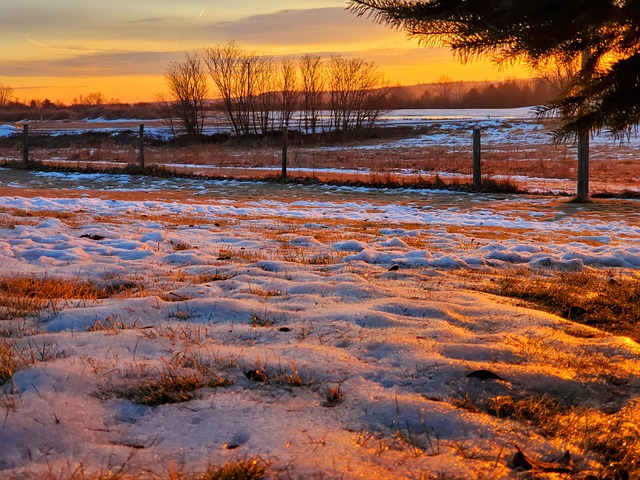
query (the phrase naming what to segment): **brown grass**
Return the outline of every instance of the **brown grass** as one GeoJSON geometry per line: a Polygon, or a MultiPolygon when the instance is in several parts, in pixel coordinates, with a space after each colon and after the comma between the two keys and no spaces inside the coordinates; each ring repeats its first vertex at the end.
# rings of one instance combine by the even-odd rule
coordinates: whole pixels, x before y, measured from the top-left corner
{"type": "Polygon", "coordinates": [[[524,271],[503,273],[492,286],[482,287],[487,292],[524,300],[548,312],[556,314],[568,319],[613,333],[630,337],[636,341],[640,341],[640,279],[636,276],[627,276],[610,272],[591,271],[571,272],[560,272],[551,276],[545,276],[524,271]]]}
{"type": "Polygon", "coordinates": [[[0,319],[11,319],[36,315],[46,308],[50,307],[56,310],[58,306],[58,300],[79,299],[89,300],[99,298],[101,291],[90,283],[74,279],[64,279],[47,277],[41,278],[34,276],[18,275],[20,276],[6,276],[0,277],[0,319]]]}
{"type": "MultiPolygon", "coordinates": [[[[233,381],[222,377],[214,376],[206,376],[200,372],[196,371],[179,372],[172,368],[165,368],[156,378],[145,380],[133,386],[112,390],[116,395],[134,402],[152,407],[167,404],[186,402],[196,398],[197,391],[204,388],[226,387],[232,385],[233,381]]],[[[109,393],[107,390],[102,393],[109,393]]]]}
{"type": "Polygon", "coordinates": [[[533,428],[547,438],[562,439],[572,445],[573,450],[579,449],[584,453],[588,453],[598,458],[601,466],[598,473],[603,476],[595,478],[630,478],[616,476],[615,472],[626,472],[632,475],[638,472],[639,467],[637,459],[640,454],[640,439],[637,420],[637,402],[632,402],[613,413],[600,411],[596,409],[566,404],[548,396],[520,391],[517,395],[504,395],[486,399],[465,397],[451,400],[452,404],[460,408],[476,413],[482,413],[505,419],[509,419],[522,425],[526,432],[533,428]]]}
{"type": "Polygon", "coordinates": [[[255,457],[250,457],[245,459],[231,461],[220,467],[210,466],[205,473],[197,477],[197,480],[261,480],[266,478],[266,467],[265,463],[262,459],[255,457]]]}
{"type": "MultiPolygon", "coordinates": [[[[469,183],[471,174],[471,135],[467,143],[459,143],[459,132],[451,132],[458,142],[411,147],[361,149],[358,142],[336,142],[327,137],[326,143],[339,148],[318,150],[325,144],[291,142],[289,150],[289,177],[298,179],[345,182],[356,180],[370,184],[418,185],[427,182],[433,183],[438,173],[449,172],[469,177],[463,183],[469,183]],[[322,172],[299,172],[297,168],[314,169],[333,168],[337,165],[346,169],[369,169],[368,173],[357,175],[322,172]]],[[[279,176],[280,156],[280,144],[262,140],[249,143],[226,142],[222,143],[148,145],[145,151],[145,161],[150,173],[169,174],[211,175],[220,178],[275,178],[279,176]],[[208,168],[185,170],[180,164],[216,166],[215,171],[208,168]],[[272,172],[257,170],[266,166],[274,167],[272,172]],[[165,173],[157,167],[167,165],[165,173]]],[[[499,176],[506,178],[522,175],[544,178],[576,179],[575,144],[503,144],[492,140],[483,142],[483,174],[489,178],[499,176]]],[[[104,169],[125,171],[138,163],[136,148],[106,139],[89,144],[80,137],[66,148],[47,148],[46,144],[32,149],[33,161],[45,161],[48,168],[104,169]],[[52,158],[65,158],[68,163],[54,162],[52,158]],[[107,160],[111,163],[106,166],[94,162],[107,160]]],[[[640,175],[636,148],[623,144],[593,144],[591,150],[591,180],[605,184],[619,184],[621,179],[627,179],[628,185],[636,185],[640,175]]],[[[391,128],[379,128],[379,140],[369,139],[368,144],[415,137],[433,132],[433,125],[412,130],[391,128]]],[[[0,151],[0,160],[20,162],[20,153],[13,147],[2,147],[0,151]]],[[[447,133],[438,127],[437,133],[447,133]]]]}
{"type": "Polygon", "coordinates": [[[14,373],[28,363],[27,359],[23,355],[19,354],[14,343],[4,339],[0,339],[0,386],[3,385],[13,377],[14,373]]]}
{"type": "Polygon", "coordinates": [[[76,300],[84,302],[105,298],[135,290],[139,290],[141,286],[134,282],[113,282],[102,286],[77,278],[40,277],[33,275],[16,275],[14,276],[0,276],[0,320],[9,320],[37,315],[45,309],[50,308],[56,313],[60,307],[60,301],[67,301],[76,300]]]}

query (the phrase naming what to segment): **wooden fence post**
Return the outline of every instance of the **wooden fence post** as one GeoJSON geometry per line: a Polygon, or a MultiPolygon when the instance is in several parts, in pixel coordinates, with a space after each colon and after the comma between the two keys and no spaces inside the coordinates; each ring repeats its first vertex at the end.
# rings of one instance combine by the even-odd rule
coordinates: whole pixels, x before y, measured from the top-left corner
{"type": "Polygon", "coordinates": [[[24,124],[26,125],[23,125],[23,161],[25,165],[25,166],[29,167],[30,165],[29,146],[29,128],[28,124],[24,124]]]}
{"type": "Polygon", "coordinates": [[[581,132],[578,136],[578,150],[577,154],[578,158],[577,179],[577,192],[576,201],[583,203],[589,201],[589,158],[590,142],[589,133],[581,132]]]}
{"type": "Polygon", "coordinates": [[[473,131],[473,189],[477,191],[481,189],[482,184],[481,169],[481,129],[475,128],[473,131]]]}
{"type": "MultiPolygon", "coordinates": [[[[587,131],[578,133],[577,158],[577,195],[574,201],[581,203],[589,202],[589,172],[590,140],[589,135],[591,134],[587,131]]],[[[581,60],[581,66],[583,70],[587,67],[591,56],[591,51],[587,48],[582,51],[581,60]]],[[[584,113],[584,108],[583,110],[578,113],[584,113]]]]}
{"type": "Polygon", "coordinates": [[[145,166],[144,151],[144,124],[140,124],[139,129],[139,137],[138,141],[139,147],[139,160],[141,169],[144,170],[145,166]]]}
{"type": "Polygon", "coordinates": [[[282,155],[282,164],[281,179],[284,180],[287,178],[287,162],[288,140],[288,126],[285,125],[283,128],[283,132],[282,155]]]}

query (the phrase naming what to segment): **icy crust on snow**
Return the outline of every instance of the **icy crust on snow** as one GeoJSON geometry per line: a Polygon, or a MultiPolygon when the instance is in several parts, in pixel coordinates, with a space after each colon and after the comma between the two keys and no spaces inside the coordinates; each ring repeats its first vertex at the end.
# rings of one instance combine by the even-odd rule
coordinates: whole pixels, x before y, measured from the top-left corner
{"type": "Polygon", "coordinates": [[[304,479],[318,473],[356,478],[364,474],[404,478],[419,471],[452,475],[508,477],[510,470],[499,451],[517,443],[542,454],[561,452],[567,445],[558,445],[513,422],[452,407],[450,398],[489,397],[523,391],[599,403],[611,393],[600,375],[614,365],[618,376],[630,381],[626,389],[637,389],[638,347],[596,334],[596,339],[575,338],[575,326],[549,315],[497,303],[485,295],[451,291],[421,292],[420,299],[402,292],[407,288],[374,285],[360,275],[321,275],[291,265],[282,276],[261,269],[240,267],[236,278],[216,283],[215,293],[196,285],[192,301],[166,302],[159,298],[121,299],[64,310],[45,324],[45,333],[29,341],[51,349],[52,359],[15,374],[15,388],[21,390],[16,411],[9,414],[0,433],[0,461],[4,472],[34,472],[76,460],[88,466],[121,466],[135,448],[127,466],[131,469],[148,469],[159,473],[173,461],[196,469],[257,453],[304,479]],[[161,370],[172,356],[192,353],[212,364],[228,362],[230,358],[247,370],[262,362],[271,376],[294,361],[298,372],[315,386],[296,388],[250,382],[239,368],[219,367],[223,374],[237,383],[230,387],[204,390],[188,403],[147,408],[116,397],[96,395],[104,385],[125,385],[145,371],[161,370]],[[411,433],[426,455],[412,457],[398,448],[380,447],[380,437],[389,441],[399,429],[411,433]],[[334,408],[323,407],[320,386],[340,384],[346,401],[334,408]],[[86,328],[113,315],[132,330],[86,332],[86,328]],[[507,381],[486,383],[465,376],[477,368],[490,368],[507,381]],[[248,291],[256,287],[281,290],[288,296],[267,302],[248,291]],[[271,328],[253,328],[249,320],[255,311],[276,321],[271,328]],[[188,321],[176,321],[178,310],[190,312],[188,321]],[[477,457],[463,453],[483,452],[477,457]]]}
{"type": "MultiPolygon", "coordinates": [[[[67,300],[26,326],[39,332],[14,339],[18,351],[36,352],[37,362],[15,373],[11,386],[16,409],[8,409],[0,434],[0,477],[28,478],[29,473],[60,471],[80,463],[93,470],[149,471],[161,477],[174,465],[186,473],[256,454],[270,461],[279,474],[293,478],[414,478],[418,474],[458,478],[514,478],[509,460],[517,443],[539,459],[578,450],[579,446],[543,437],[532,426],[455,407],[455,399],[471,398],[480,403],[496,396],[539,395],[613,412],[639,401],[640,346],[627,339],[610,336],[547,314],[507,304],[485,294],[456,290],[443,268],[528,265],[569,268],[617,265],[640,268],[640,230],[637,217],[610,215],[572,217],[525,208],[444,208],[351,201],[228,201],[203,204],[43,198],[2,197],[0,215],[16,228],[0,228],[0,263],[3,273],[90,278],[106,286],[126,282],[141,286],[130,293],[99,301],[67,300]],[[115,394],[168,370],[193,373],[197,364],[234,382],[232,386],[202,389],[188,402],[147,408],[115,394]],[[16,210],[76,213],[75,218],[16,218],[16,210]],[[326,389],[339,386],[345,401],[331,408],[324,405],[326,389]],[[478,239],[451,227],[511,232],[478,239]],[[483,381],[466,375],[480,369],[489,369],[505,381],[483,381]],[[367,228],[351,238],[343,227],[355,220],[368,220],[367,228]],[[265,383],[251,381],[244,372],[264,368],[269,379],[265,383]],[[305,385],[296,388],[281,380],[295,368],[305,385]],[[339,220],[327,233],[320,227],[324,220],[339,220]],[[169,216],[186,220],[182,223],[164,223],[169,216]],[[300,227],[284,223],[288,219],[300,219],[300,227]]],[[[581,470],[593,465],[590,457],[575,457],[581,470]]]]}
{"type": "MultiPolygon", "coordinates": [[[[535,213],[481,209],[438,208],[430,206],[341,202],[299,201],[287,202],[267,200],[242,203],[218,202],[207,204],[166,203],[154,201],[140,202],[105,200],[92,198],[74,199],[3,197],[0,201],[0,208],[88,213],[114,218],[122,215],[189,216],[208,218],[212,221],[229,216],[255,218],[335,219],[345,221],[395,222],[399,228],[379,230],[378,236],[367,241],[351,239],[322,243],[310,237],[291,238],[290,244],[315,254],[347,253],[345,262],[360,261],[372,264],[448,268],[487,265],[491,266],[524,265],[578,269],[586,266],[640,268],[640,226],[632,215],[630,222],[616,218],[576,218],[559,214],[554,218],[537,219],[535,213]],[[524,231],[524,237],[475,240],[466,233],[449,233],[446,227],[459,227],[524,231]],[[425,246],[421,248],[412,247],[416,242],[425,246]],[[402,224],[411,224],[413,228],[402,228],[402,224]]],[[[68,262],[83,262],[95,273],[108,271],[115,266],[126,268],[127,263],[144,260],[169,265],[211,265],[221,248],[232,245],[237,248],[261,249],[270,247],[258,237],[253,240],[232,239],[223,231],[208,232],[205,241],[203,227],[184,228],[168,233],[157,223],[140,220],[129,226],[85,225],[72,235],[59,219],[48,219],[36,225],[19,225],[0,250],[0,263],[8,268],[29,271],[47,268],[53,273],[66,270],[68,262]],[[181,242],[197,246],[198,250],[172,251],[170,247],[181,242]],[[85,237],[98,234],[106,238],[98,243],[85,237]]],[[[257,228],[270,225],[271,220],[252,220],[257,228]]]]}
{"type": "Polygon", "coordinates": [[[5,473],[57,469],[67,461],[114,468],[128,461],[127,469],[159,472],[173,462],[195,470],[257,453],[302,479],[320,473],[354,478],[375,473],[381,478],[406,478],[418,472],[475,478],[508,478],[510,468],[499,452],[517,444],[540,454],[558,453],[568,445],[558,445],[513,421],[458,409],[450,403],[450,398],[488,398],[522,391],[559,398],[574,398],[586,405],[610,397],[612,387],[600,377],[610,368],[637,389],[638,347],[539,312],[498,304],[486,295],[456,291],[420,291],[416,285],[393,286],[394,282],[372,282],[360,274],[323,275],[298,265],[279,266],[280,274],[252,266],[238,266],[237,277],[215,283],[214,292],[208,284],[190,287],[191,300],[169,302],[157,297],[111,300],[64,310],[45,323],[43,333],[28,341],[51,351],[51,359],[16,373],[14,380],[20,394],[15,412],[10,412],[0,433],[0,464],[5,473]],[[205,389],[188,403],[149,408],[109,395],[95,394],[110,386],[124,386],[164,368],[177,354],[209,363],[237,383],[227,388],[205,389]],[[242,373],[261,364],[275,379],[279,368],[289,369],[292,361],[302,377],[314,385],[307,387],[289,387],[274,381],[256,385],[242,373]],[[410,432],[424,455],[411,456],[399,446],[384,445],[399,431],[410,432]],[[346,400],[332,409],[322,405],[322,387],[340,385],[346,400]],[[87,331],[97,320],[104,321],[113,316],[129,328],[116,331],[87,331]],[[485,382],[465,376],[478,368],[490,368],[506,381],[485,382]],[[257,312],[275,321],[269,328],[252,328],[250,318],[257,312]],[[250,291],[257,288],[278,290],[286,294],[268,301],[250,291]],[[189,312],[189,320],[177,320],[177,311],[189,312]],[[223,366],[232,358],[240,367],[223,366]]]}

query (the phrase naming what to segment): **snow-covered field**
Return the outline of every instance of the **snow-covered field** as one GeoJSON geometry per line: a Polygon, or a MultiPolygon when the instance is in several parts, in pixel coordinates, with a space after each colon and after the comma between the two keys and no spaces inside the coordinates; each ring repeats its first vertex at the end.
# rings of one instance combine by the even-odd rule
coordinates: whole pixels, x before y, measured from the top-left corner
{"type": "Polygon", "coordinates": [[[54,301],[35,317],[1,320],[7,343],[28,359],[5,385],[0,401],[4,418],[0,434],[0,478],[71,479],[78,468],[110,478],[176,479],[236,459],[254,459],[267,468],[269,478],[361,478],[454,479],[547,478],[613,478],[592,445],[610,445],[614,436],[637,450],[640,433],[640,346],[630,339],[606,334],[469,288],[474,278],[517,267],[537,269],[610,269],[637,276],[640,265],[640,202],[605,199],[582,207],[554,197],[482,195],[432,191],[379,190],[90,175],[69,176],[0,170],[0,270],[5,277],[24,274],[50,278],[88,279],[114,292],[109,298],[54,301]],[[130,393],[156,381],[194,377],[205,384],[182,402],[147,406],[130,393]],[[535,473],[514,470],[516,444],[531,459],[550,461],[568,451],[571,458],[540,465],[535,473]],[[553,428],[538,419],[547,415],[553,428]]]}
{"type": "MultiPolygon", "coordinates": [[[[350,144],[299,145],[293,137],[290,142],[288,168],[290,176],[347,182],[355,180],[377,184],[386,181],[403,182],[433,181],[437,176],[447,182],[471,183],[472,130],[479,128],[482,132],[483,170],[484,177],[513,183],[523,191],[575,194],[576,180],[576,146],[571,142],[554,145],[550,134],[557,123],[552,120],[538,122],[532,108],[511,109],[443,110],[395,110],[386,113],[379,121],[381,127],[403,127],[395,137],[371,139],[350,144]]],[[[173,146],[168,151],[150,146],[146,152],[147,165],[159,165],[170,170],[197,175],[236,178],[260,178],[277,175],[281,169],[281,146],[243,149],[227,145],[208,145],[208,147],[181,150],[173,146]]],[[[620,141],[610,138],[605,131],[591,136],[591,192],[596,193],[640,192],[640,138],[634,134],[620,141]]],[[[117,168],[125,163],[138,162],[135,147],[109,144],[86,148],[74,147],[52,151],[34,149],[32,157],[46,164],[70,168],[117,168]]],[[[111,121],[98,119],[84,122],[31,122],[30,131],[54,135],[65,133],[138,131],[140,119],[111,121]]],[[[161,120],[146,121],[145,133],[148,137],[167,140],[172,136],[161,120]]],[[[220,113],[207,117],[205,133],[210,134],[229,131],[220,113]]],[[[13,148],[0,151],[0,161],[21,160],[20,152],[13,148]]],[[[0,125],[0,137],[20,134],[19,130],[13,125],[0,125]]]]}
{"type": "MultiPolygon", "coordinates": [[[[10,371],[0,396],[0,478],[50,480],[184,479],[233,460],[250,459],[265,467],[269,478],[396,478],[419,479],[582,478],[610,479],[621,465],[635,477],[640,449],[640,346],[633,340],[600,332],[474,289],[502,272],[604,271],[638,278],[640,267],[640,200],[601,200],[582,206],[551,196],[478,195],[443,191],[375,189],[97,174],[36,172],[0,169],[0,281],[26,277],[90,282],[110,294],[61,300],[48,298],[34,315],[13,315],[8,292],[0,290],[0,373],[10,371]],[[179,392],[182,402],[161,400],[152,406],[137,396],[161,380],[168,391],[181,381],[196,383],[194,392],[179,392]],[[535,466],[534,473],[519,471],[518,446],[535,466]],[[609,462],[619,446],[625,458],[609,466],[609,462]]],[[[388,126],[429,126],[430,134],[354,146],[314,148],[313,159],[334,155],[326,167],[291,164],[291,171],[357,176],[373,173],[373,167],[341,165],[338,160],[346,154],[394,156],[394,175],[428,175],[414,159],[427,152],[448,152],[467,145],[471,128],[483,128],[483,146],[528,153],[548,143],[548,129],[536,123],[526,108],[506,111],[395,111],[382,118],[388,126]]],[[[595,163],[612,160],[629,169],[610,170],[594,188],[605,190],[637,189],[637,179],[620,172],[636,172],[638,138],[620,145],[599,134],[592,141],[595,163]]],[[[572,178],[537,177],[533,172],[507,178],[535,190],[572,192],[572,178]]],[[[463,179],[465,174],[439,169],[439,177],[463,179]]],[[[0,137],[19,133],[14,126],[0,126],[0,137]]],[[[184,164],[184,168],[215,170],[216,165],[184,164]]],[[[95,121],[92,129],[114,129],[107,121],[95,121]]]]}

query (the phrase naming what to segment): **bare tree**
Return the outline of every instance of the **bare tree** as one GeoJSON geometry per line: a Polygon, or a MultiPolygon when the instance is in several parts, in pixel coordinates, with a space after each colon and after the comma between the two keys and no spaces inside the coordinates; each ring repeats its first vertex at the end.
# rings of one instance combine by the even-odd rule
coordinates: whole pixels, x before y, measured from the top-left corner
{"type": "Polygon", "coordinates": [[[252,126],[253,132],[260,135],[264,135],[271,131],[275,130],[274,126],[276,121],[275,115],[278,105],[278,96],[277,91],[278,85],[276,74],[275,63],[271,57],[261,56],[257,56],[250,60],[251,71],[251,76],[249,80],[251,87],[250,105],[252,113],[252,126]]]}
{"type": "Polygon", "coordinates": [[[298,88],[298,78],[296,64],[290,59],[284,58],[280,64],[280,91],[281,95],[280,108],[280,128],[288,127],[294,112],[298,104],[298,100],[300,96],[300,92],[298,88]]]}
{"type": "Polygon", "coordinates": [[[322,56],[306,54],[300,60],[300,69],[302,85],[302,104],[304,120],[304,127],[305,131],[315,134],[319,126],[319,117],[322,107],[323,92],[325,87],[325,78],[323,66],[323,61],[322,56]]]}
{"type": "Polygon", "coordinates": [[[0,83],[0,107],[3,107],[9,104],[13,96],[14,91],[13,90],[9,85],[7,85],[0,83]]]}
{"type": "Polygon", "coordinates": [[[579,60],[567,61],[555,57],[551,57],[537,63],[534,70],[539,80],[543,82],[551,91],[553,95],[565,94],[570,86],[573,82],[580,68],[580,64],[579,60]]]}
{"type": "Polygon", "coordinates": [[[332,121],[332,125],[335,130],[344,134],[349,131],[358,132],[364,127],[369,127],[373,125],[383,111],[382,102],[388,93],[388,86],[383,75],[373,62],[368,62],[360,58],[345,59],[339,56],[332,56],[329,67],[329,80],[332,121]]]}
{"type": "Polygon", "coordinates": [[[103,93],[99,92],[91,92],[85,96],[81,95],[72,99],[72,105],[98,106],[103,105],[107,103],[106,97],[103,93]]]}
{"type": "Polygon", "coordinates": [[[254,55],[249,53],[234,42],[231,42],[204,49],[204,58],[211,78],[224,106],[224,111],[233,130],[236,135],[241,135],[250,133],[251,115],[251,100],[252,96],[251,66],[254,55]]]}
{"type": "Polygon", "coordinates": [[[176,136],[179,134],[179,131],[177,119],[175,117],[175,113],[174,102],[165,95],[161,93],[157,93],[155,97],[155,101],[159,107],[159,111],[160,115],[164,122],[169,128],[171,135],[176,136]]]}
{"type": "Polygon", "coordinates": [[[436,82],[433,84],[435,96],[434,101],[434,105],[437,108],[448,108],[452,106],[453,95],[454,89],[454,82],[452,78],[445,75],[443,75],[438,77],[436,82]]]}
{"type": "Polygon", "coordinates": [[[275,115],[278,111],[283,112],[287,109],[291,109],[291,113],[286,113],[287,118],[291,117],[293,110],[291,106],[295,88],[295,69],[283,66],[279,70],[272,57],[258,55],[242,48],[233,42],[204,49],[204,56],[211,78],[222,101],[227,118],[235,134],[239,136],[253,134],[264,135],[281,126],[283,117],[275,115]]]}
{"type": "Polygon", "coordinates": [[[172,62],[166,70],[164,76],[169,92],[169,97],[172,115],[181,122],[187,136],[193,139],[201,135],[204,127],[204,110],[205,102],[208,91],[207,79],[203,63],[198,52],[186,53],[184,61],[172,62]]]}

